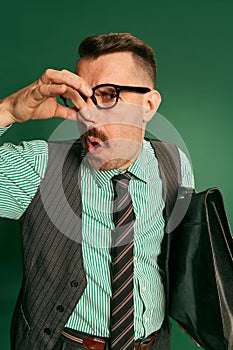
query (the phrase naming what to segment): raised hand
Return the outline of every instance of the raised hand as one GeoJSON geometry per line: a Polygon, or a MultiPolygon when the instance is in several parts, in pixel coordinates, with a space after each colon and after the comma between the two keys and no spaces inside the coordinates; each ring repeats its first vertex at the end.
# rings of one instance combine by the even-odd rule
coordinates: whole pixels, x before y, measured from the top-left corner
{"type": "Polygon", "coordinates": [[[60,95],[71,100],[74,105],[77,109],[81,109],[85,107],[86,103],[79,93],[88,97],[92,96],[92,91],[87,82],[77,75],[66,70],[59,70],[47,69],[39,79],[39,80],[0,101],[0,126],[4,127],[16,122],[23,122],[30,119],[48,119],[54,117],[54,116],[66,119],[76,120],[77,111],[73,108],[63,106],[57,102],[56,96],[60,95]]]}

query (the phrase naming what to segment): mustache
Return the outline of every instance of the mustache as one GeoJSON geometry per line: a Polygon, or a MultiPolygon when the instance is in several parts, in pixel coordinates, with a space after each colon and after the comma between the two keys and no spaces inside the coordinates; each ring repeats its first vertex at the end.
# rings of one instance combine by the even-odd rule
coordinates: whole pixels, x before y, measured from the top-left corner
{"type": "Polygon", "coordinates": [[[88,137],[92,136],[98,138],[103,142],[107,141],[108,139],[105,133],[95,128],[91,128],[93,129],[89,129],[81,135],[81,141],[84,148],[85,149],[87,149],[88,137]]]}

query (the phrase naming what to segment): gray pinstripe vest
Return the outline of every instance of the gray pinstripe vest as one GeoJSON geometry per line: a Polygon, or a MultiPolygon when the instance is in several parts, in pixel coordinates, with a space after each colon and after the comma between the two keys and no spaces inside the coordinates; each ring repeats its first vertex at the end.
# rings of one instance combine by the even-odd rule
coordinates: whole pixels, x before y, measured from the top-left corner
{"type": "MultiPolygon", "coordinates": [[[[12,321],[11,330],[11,350],[52,350],[58,340],[60,333],[78,302],[86,286],[86,280],[83,266],[81,242],[81,199],[79,187],[79,166],[81,162],[81,145],[79,141],[73,142],[65,142],[49,143],[49,161],[47,171],[34,198],[21,219],[24,268],[22,285],[17,302],[12,321]]],[[[172,191],[169,196],[170,201],[166,200],[166,208],[172,208],[177,194],[177,176],[171,185],[167,183],[166,174],[171,173],[176,166],[166,157],[166,169],[159,169],[164,186],[164,193],[172,191]]],[[[163,241],[163,254],[159,257],[164,270],[166,270],[169,247],[169,239],[163,241]]],[[[164,158],[167,152],[162,143],[156,141],[156,153],[158,158],[164,158]]],[[[172,157],[178,161],[179,157],[171,149],[172,157]]],[[[168,291],[166,278],[164,278],[166,291],[168,291]]],[[[165,325],[169,331],[167,315],[165,325]]],[[[168,345],[163,349],[170,349],[168,345]]],[[[168,336],[165,342],[169,343],[168,336]]]]}

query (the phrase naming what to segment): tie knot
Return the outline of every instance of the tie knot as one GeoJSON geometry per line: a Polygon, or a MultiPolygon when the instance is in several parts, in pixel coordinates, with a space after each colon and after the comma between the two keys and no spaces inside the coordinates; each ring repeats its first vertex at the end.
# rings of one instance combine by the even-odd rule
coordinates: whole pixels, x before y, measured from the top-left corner
{"type": "Polygon", "coordinates": [[[128,188],[129,182],[132,176],[129,172],[127,172],[113,176],[112,180],[113,184],[114,192],[115,194],[114,199],[116,199],[116,197],[121,197],[126,193],[128,193],[128,188]]]}
{"type": "Polygon", "coordinates": [[[128,187],[129,182],[132,176],[131,173],[127,172],[113,176],[112,180],[113,182],[114,188],[117,184],[123,187],[128,187]]]}

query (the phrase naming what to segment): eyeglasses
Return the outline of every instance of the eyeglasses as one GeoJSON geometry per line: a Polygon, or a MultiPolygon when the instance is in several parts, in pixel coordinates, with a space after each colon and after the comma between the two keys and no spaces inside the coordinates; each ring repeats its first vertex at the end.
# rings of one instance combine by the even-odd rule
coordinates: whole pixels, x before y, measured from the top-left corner
{"type": "MultiPolygon", "coordinates": [[[[129,86],[122,86],[113,84],[109,84],[105,83],[107,84],[101,84],[96,86],[92,89],[93,93],[91,97],[90,97],[94,104],[100,109],[110,109],[114,107],[117,103],[119,99],[120,92],[122,91],[126,91],[139,93],[144,94],[150,91],[151,91],[151,89],[147,87],[129,86]]],[[[62,99],[67,107],[71,107],[68,104],[67,99],[61,96],[62,99]]],[[[85,101],[87,101],[87,97],[82,94],[79,91],[79,93],[85,101]]]]}

